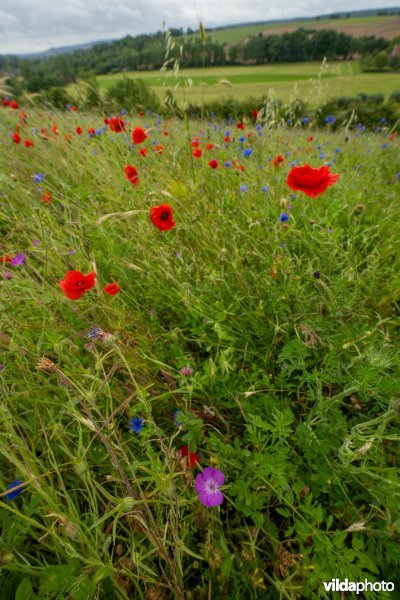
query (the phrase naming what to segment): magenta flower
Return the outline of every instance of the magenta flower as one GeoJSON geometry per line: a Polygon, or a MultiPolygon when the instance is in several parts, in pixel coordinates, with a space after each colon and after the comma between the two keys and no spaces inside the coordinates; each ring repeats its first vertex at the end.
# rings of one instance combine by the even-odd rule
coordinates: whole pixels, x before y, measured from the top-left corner
{"type": "Polygon", "coordinates": [[[193,372],[193,369],[189,366],[184,366],[180,371],[182,375],[187,376],[192,376],[193,372]]]}
{"type": "Polygon", "coordinates": [[[13,266],[17,266],[21,265],[25,263],[26,257],[24,253],[18,253],[11,261],[11,265],[13,266]]]}
{"type": "Polygon", "coordinates": [[[224,499],[223,493],[219,491],[219,487],[224,484],[225,476],[220,470],[207,467],[203,472],[197,475],[195,484],[195,488],[199,495],[199,501],[208,508],[221,505],[224,499]]]}

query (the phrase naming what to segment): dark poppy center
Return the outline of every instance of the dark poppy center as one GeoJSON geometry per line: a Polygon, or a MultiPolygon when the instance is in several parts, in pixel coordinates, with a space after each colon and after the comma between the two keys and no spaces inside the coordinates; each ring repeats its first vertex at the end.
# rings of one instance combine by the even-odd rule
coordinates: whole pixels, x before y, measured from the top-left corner
{"type": "Polygon", "coordinates": [[[160,216],[161,220],[168,220],[169,218],[169,212],[165,211],[163,211],[160,216]]]}
{"type": "Polygon", "coordinates": [[[82,286],[83,284],[83,282],[80,282],[80,281],[75,284],[78,286],[82,286]]]}

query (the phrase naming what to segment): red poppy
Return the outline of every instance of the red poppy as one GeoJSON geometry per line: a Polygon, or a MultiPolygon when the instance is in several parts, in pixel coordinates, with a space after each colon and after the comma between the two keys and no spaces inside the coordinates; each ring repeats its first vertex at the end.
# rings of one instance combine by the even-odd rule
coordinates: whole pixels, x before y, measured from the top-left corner
{"type": "Polygon", "coordinates": [[[245,126],[243,122],[238,122],[236,125],[237,129],[242,130],[246,129],[245,128],[245,126]]]}
{"type": "Polygon", "coordinates": [[[30,140],[28,139],[24,141],[25,148],[26,147],[33,147],[34,145],[34,143],[30,140]]]}
{"type": "Polygon", "coordinates": [[[81,135],[83,132],[82,128],[79,126],[77,126],[75,132],[76,130],[76,134],[78,135],[81,135]]]}
{"type": "Polygon", "coordinates": [[[200,158],[202,156],[202,152],[200,148],[195,148],[192,153],[195,158],[200,158]]]}
{"type": "Polygon", "coordinates": [[[55,124],[52,126],[52,130],[55,135],[58,135],[59,134],[59,130],[57,124],[55,124]]]}
{"type": "Polygon", "coordinates": [[[12,101],[11,101],[9,105],[11,109],[17,110],[19,107],[19,103],[14,100],[12,101]]]}
{"type": "Polygon", "coordinates": [[[139,112],[139,117],[143,117],[144,116],[144,112],[142,111],[139,112]]]}
{"type": "Polygon", "coordinates": [[[167,204],[165,203],[156,207],[150,207],[150,218],[152,223],[161,231],[167,231],[172,229],[175,225],[172,214],[172,208],[167,204]]]}
{"type": "Polygon", "coordinates": [[[108,125],[109,123],[109,119],[108,118],[104,118],[103,120],[104,124],[108,125]]]}
{"type": "Polygon", "coordinates": [[[2,103],[4,107],[9,106],[10,102],[10,101],[5,98],[5,99],[2,100],[2,103]]]}
{"type": "Polygon", "coordinates": [[[40,133],[41,131],[41,134],[44,139],[48,139],[49,137],[48,132],[46,128],[41,128],[40,133]]]}
{"type": "Polygon", "coordinates": [[[193,138],[195,139],[191,142],[191,146],[195,148],[197,148],[199,145],[199,139],[197,138],[193,138]]]}
{"type": "Polygon", "coordinates": [[[297,167],[292,167],[290,172],[286,181],[287,185],[292,189],[296,191],[302,191],[307,195],[311,197],[316,197],[325,191],[329,185],[330,186],[337,182],[339,175],[331,173],[329,167],[325,166],[315,169],[308,165],[297,167]]]}
{"type": "Polygon", "coordinates": [[[192,452],[189,453],[189,449],[187,445],[186,445],[179,447],[178,451],[180,454],[182,458],[186,458],[186,463],[188,467],[192,467],[197,466],[195,465],[199,463],[199,457],[196,453],[192,452]]]}
{"type": "Polygon", "coordinates": [[[215,169],[219,168],[218,167],[218,161],[216,159],[212,159],[208,164],[210,168],[215,169]]]}
{"type": "Polygon", "coordinates": [[[89,137],[94,137],[95,135],[95,129],[93,128],[89,128],[87,134],[88,132],[89,137]]]}
{"type": "Polygon", "coordinates": [[[95,285],[96,274],[92,272],[87,275],[85,275],[78,271],[72,270],[66,273],[64,280],[59,281],[59,287],[70,300],[79,300],[84,293],[95,285]]]}
{"type": "Polygon", "coordinates": [[[140,151],[139,151],[141,155],[145,157],[148,153],[148,149],[146,148],[141,148],[140,151]]]}
{"type": "Polygon", "coordinates": [[[117,283],[108,283],[104,288],[104,292],[108,294],[109,295],[116,295],[120,290],[120,289],[117,283]]]}
{"type": "Polygon", "coordinates": [[[11,257],[7,255],[5,255],[0,257],[0,263],[3,264],[7,263],[11,263],[11,257]]]}
{"type": "Polygon", "coordinates": [[[312,142],[314,140],[314,136],[312,135],[308,137],[307,140],[308,142],[312,142]]]}
{"type": "Polygon", "coordinates": [[[229,136],[225,136],[224,141],[224,142],[228,143],[230,142],[230,138],[229,136]]]}
{"type": "Polygon", "coordinates": [[[19,144],[21,143],[21,138],[17,132],[14,132],[12,135],[12,139],[14,143],[19,144]]]}
{"type": "Polygon", "coordinates": [[[71,109],[71,111],[76,112],[77,111],[77,107],[76,106],[72,106],[71,109]]]}
{"type": "Polygon", "coordinates": [[[145,131],[142,127],[135,127],[133,130],[132,134],[132,138],[133,142],[135,145],[139,144],[143,142],[147,139],[147,135],[145,131]]]}
{"type": "Polygon", "coordinates": [[[125,178],[129,180],[135,186],[139,184],[139,180],[138,173],[137,169],[132,165],[128,165],[124,167],[125,178]]]}
{"type": "Polygon", "coordinates": [[[251,112],[251,116],[254,118],[252,119],[257,119],[259,111],[256,109],[252,109],[251,112]]]}
{"type": "Polygon", "coordinates": [[[64,135],[64,140],[67,142],[71,141],[73,137],[73,134],[71,133],[64,135]]]}
{"type": "Polygon", "coordinates": [[[284,159],[282,155],[278,155],[273,159],[273,163],[274,167],[278,167],[280,164],[284,162],[284,159]]]}
{"type": "Polygon", "coordinates": [[[205,148],[207,149],[205,150],[210,150],[214,149],[214,144],[210,143],[208,144],[206,144],[205,148]]]}
{"type": "Polygon", "coordinates": [[[164,150],[163,146],[160,144],[154,146],[154,151],[158,154],[163,154],[163,150],[164,150]]]}
{"type": "Polygon", "coordinates": [[[42,196],[41,198],[41,202],[46,203],[51,203],[52,195],[50,191],[46,190],[42,196]]]}
{"type": "Polygon", "coordinates": [[[110,119],[108,125],[111,130],[116,133],[118,133],[125,130],[125,123],[121,117],[117,115],[117,116],[110,119]]]}

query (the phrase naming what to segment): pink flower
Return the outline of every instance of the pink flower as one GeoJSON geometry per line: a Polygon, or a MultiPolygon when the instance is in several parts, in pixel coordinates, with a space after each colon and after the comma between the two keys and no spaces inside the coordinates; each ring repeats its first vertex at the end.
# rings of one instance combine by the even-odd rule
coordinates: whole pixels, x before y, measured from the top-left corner
{"type": "Polygon", "coordinates": [[[203,472],[197,475],[195,484],[195,488],[199,495],[200,502],[208,508],[221,505],[224,499],[223,493],[218,490],[224,484],[225,476],[220,470],[207,467],[203,472]]]}

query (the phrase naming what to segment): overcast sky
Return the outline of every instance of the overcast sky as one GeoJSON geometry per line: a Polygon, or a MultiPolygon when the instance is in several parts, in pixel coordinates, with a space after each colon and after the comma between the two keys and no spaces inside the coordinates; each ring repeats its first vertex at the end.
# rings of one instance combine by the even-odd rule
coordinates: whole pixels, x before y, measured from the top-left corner
{"type": "Polygon", "coordinates": [[[181,0],[0,0],[0,54],[40,52],[49,48],[101,40],[118,39],[128,34],[150,33],[162,29],[164,20],[167,27],[189,27],[196,29],[201,18],[206,28],[235,23],[310,16],[340,11],[390,7],[396,6],[397,0],[181,0]]]}

